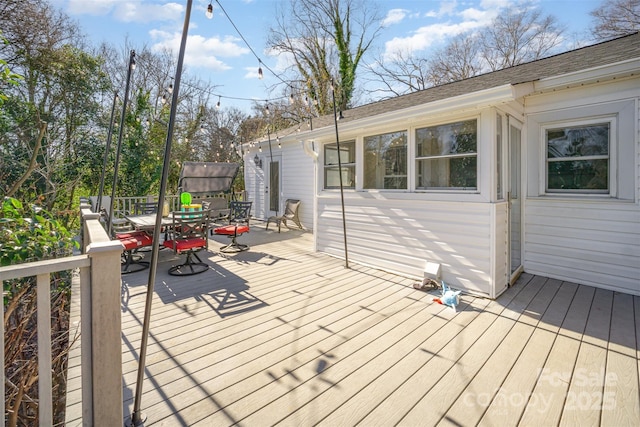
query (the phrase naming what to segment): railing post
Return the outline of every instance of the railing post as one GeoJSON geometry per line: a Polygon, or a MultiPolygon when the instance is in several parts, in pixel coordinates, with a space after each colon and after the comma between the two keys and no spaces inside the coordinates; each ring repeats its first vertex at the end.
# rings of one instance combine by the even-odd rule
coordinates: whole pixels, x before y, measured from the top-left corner
{"type": "Polygon", "coordinates": [[[86,221],[85,228],[88,237],[85,241],[90,242],[85,249],[91,260],[90,294],[91,316],[90,324],[91,334],[92,395],[93,399],[92,409],[93,420],[83,420],[86,425],[103,426],[123,425],[121,330],[121,313],[120,309],[121,287],[120,259],[123,247],[119,241],[111,241],[99,221],[86,221]]]}

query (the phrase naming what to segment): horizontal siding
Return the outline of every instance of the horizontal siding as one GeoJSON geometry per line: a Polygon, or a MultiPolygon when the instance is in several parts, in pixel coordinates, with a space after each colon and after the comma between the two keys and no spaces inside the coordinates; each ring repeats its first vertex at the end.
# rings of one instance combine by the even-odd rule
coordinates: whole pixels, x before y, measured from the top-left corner
{"type": "MultiPolygon", "coordinates": [[[[380,200],[364,195],[350,195],[345,202],[348,256],[350,260],[418,278],[422,277],[427,261],[441,264],[442,278],[447,284],[470,292],[490,295],[491,268],[491,205],[480,203],[458,203],[417,200],[408,202],[388,199],[380,200]]],[[[344,245],[342,216],[339,197],[321,197],[318,201],[318,221],[317,240],[318,250],[344,258],[344,245]]]]}
{"type": "Polygon", "coordinates": [[[640,294],[640,209],[637,204],[601,201],[600,202],[538,199],[527,199],[525,217],[525,245],[524,262],[525,270],[531,273],[544,271],[547,276],[636,294],[640,294]]]}
{"type": "Polygon", "coordinates": [[[315,166],[312,158],[305,154],[301,144],[283,145],[282,152],[282,169],[281,173],[282,183],[282,202],[288,198],[301,200],[299,215],[302,223],[305,228],[310,230],[313,229],[313,216],[314,196],[315,192],[314,183],[315,166]]]}
{"type": "MultiPolygon", "coordinates": [[[[284,207],[285,199],[297,199],[302,201],[299,210],[299,216],[304,228],[308,230],[313,230],[313,207],[315,190],[314,185],[314,175],[315,167],[313,159],[306,155],[299,144],[287,144],[273,153],[281,156],[282,161],[281,168],[281,183],[282,187],[281,200],[281,207],[284,207]]],[[[253,158],[256,152],[245,154],[245,185],[248,196],[254,203],[253,215],[262,220],[266,220],[266,209],[263,205],[265,194],[265,178],[263,170],[255,166],[253,158]]],[[[268,158],[268,154],[262,153],[263,157],[268,158]]],[[[295,228],[295,224],[290,225],[295,228]]]]}

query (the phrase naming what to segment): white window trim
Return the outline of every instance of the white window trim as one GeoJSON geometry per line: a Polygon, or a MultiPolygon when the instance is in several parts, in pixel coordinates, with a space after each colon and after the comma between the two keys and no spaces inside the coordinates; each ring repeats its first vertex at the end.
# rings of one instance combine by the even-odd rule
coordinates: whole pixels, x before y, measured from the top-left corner
{"type": "MultiPolygon", "coordinates": [[[[356,138],[347,139],[339,142],[341,144],[350,143],[354,143],[355,154],[355,158],[353,162],[345,163],[341,163],[342,168],[349,167],[353,167],[355,180],[354,186],[344,186],[343,189],[347,191],[355,191],[357,188],[358,180],[357,176],[358,172],[357,154],[358,146],[356,138]]],[[[337,188],[333,187],[329,188],[326,186],[325,177],[326,169],[330,167],[337,168],[338,166],[337,164],[329,165],[325,164],[326,160],[325,151],[325,147],[328,145],[336,145],[335,141],[330,142],[322,143],[322,170],[321,179],[322,191],[339,191],[339,187],[337,188]]]]}
{"type": "MultiPolygon", "coordinates": [[[[470,116],[462,116],[441,121],[437,121],[427,124],[423,124],[410,127],[408,131],[410,136],[411,149],[408,155],[410,154],[408,172],[412,178],[411,184],[409,191],[417,193],[429,193],[436,194],[440,193],[455,194],[480,194],[481,180],[481,148],[481,123],[482,119],[481,115],[472,115],[470,116]],[[416,188],[417,181],[416,176],[416,160],[426,158],[425,156],[416,157],[415,136],[417,130],[426,128],[458,123],[471,120],[476,120],[476,150],[475,154],[477,167],[476,176],[476,188],[472,189],[447,187],[416,188]]],[[[451,157],[461,157],[456,155],[451,157]]],[[[439,156],[443,158],[448,156],[439,156]]]]}
{"type": "Polygon", "coordinates": [[[360,138],[360,148],[356,143],[356,162],[360,161],[362,174],[361,184],[358,189],[364,192],[371,192],[375,193],[379,192],[400,193],[405,193],[414,191],[411,186],[410,178],[411,162],[409,145],[411,128],[404,128],[391,131],[380,130],[380,132],[363,134],[360,138]],[[364,188],[365,154],[364,156],[365,148],[365,138],[395,133],[400,133],[404,132],[406,137],[406,144],[407,149],[406,153],[407,157],[407,188],[399,189],[369,188],[364,188]],[[358,158],[358,154],[362,154],[360,158],[358,158]]]}
{"type": "Polygon", "coordinates": [[[617,197],[617,177],[618,173],[617,168],[618,145],[617,128],[617,114],[611,114],[597,117],[544,123],[540,127],[540,168],[539,185],[541,195],[552,197],[564,198],[569,197],[598,198],[613,198],[617,197]],[[568,127],[586,126],[591,125],[604,124],[609,123],[610,138],[609,141],[609,174],[608,178],[609,188],[609,192],[589,192],[588,190],[548,191],[547,150],[547,142],[546,140],[547,130],[568,127]]]}

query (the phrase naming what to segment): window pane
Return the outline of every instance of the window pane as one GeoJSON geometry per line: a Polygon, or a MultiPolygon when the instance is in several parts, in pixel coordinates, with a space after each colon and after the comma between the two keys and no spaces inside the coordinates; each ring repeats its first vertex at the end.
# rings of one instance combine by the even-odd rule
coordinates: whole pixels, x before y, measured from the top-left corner
{"type": "Polygon", "coordinates": [[[473,190],[477,189],[477,156],[468,156],[470,157],[452,158],[445,158],[423,159],[417,161],[418,174],[417,179],[417,188],[425,189],[430,188],[434,189],[439,188],[456,188],[468,190],[473,190]]]}
{"type": "MultiPolygon", "coordinates": [[[[325,167],[325,188],[328,189],[335,188],[339,188],[340,182],[339,167],[325,167]]],[[[343,166],[342,171],[343,188],[355,188],[355,167],[352,166],[346,167],[343,166]]]]}
{"type": "Polygon", "coordinates": [[[605,193],[609,190],[609,155],[610,123],[596,124],[549,129],[546,130],[547,153],[547,191],[579,191],[605,193]]]}
{"type": "Polygon", "coordinates": [[[364,177],[363,188],[368,189],[407,189],[407,136],[405,131],[367,137],[364,140],[364,177]]]}
{"type": "Polygon", "coordinates": [[[563,161],[549,162],[548,189],[551,190],[608,190],[608,170],[609,164],[608,159],[599,159],[597,160],[563,161]]]}
{"type": "MultiPolygon", "coordinates": [[[[340,142],[340,153],[341,151],[340,162],[343,164],[351,163],[355,163],[355,141],[349,141],[347,142],[340,142]]],[[[333,144],[326,144],[324,147],[324,165],[338,165],[338,153],[337,144],[333,144]]]]}
{"type": "Polygon", "coordinates": [[[609,154],[609,123],[594,125],[569,127],[558,129],[547,129],[547,135],[548,147],[547,154],[548,158],[578,157],[589,156],[600,156],[609,154]]]}
{"type": "Polygon", "coordinates": [[[437,156],[466,153],[473,153],[477,152],[477,122],[475,119],[462,122],[454,123],[419,129],[416,130],[416,157],[437,156]]]}
{"type": "Polygon", "coordinates": [[[440,125],[416,130],[416,189],[436,189],[440,188],[473,190],[477,190],[477,119],[460,122],[440,125]]]}

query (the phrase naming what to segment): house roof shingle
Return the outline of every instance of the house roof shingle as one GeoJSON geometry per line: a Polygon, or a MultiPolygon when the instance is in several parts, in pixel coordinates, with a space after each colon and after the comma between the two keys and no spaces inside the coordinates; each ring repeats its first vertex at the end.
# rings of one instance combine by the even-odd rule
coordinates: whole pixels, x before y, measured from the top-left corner
{"type": "MultiPolygon", "coordinates": [[[[350,109],[344,112],[344,121],[352,121],[385,113],[475,92],[510,84],[514,85],[590,69],[635,58],[640,57],[640,31],[616,39],[584,47],[527,63],[426,89],[392,98],[375,102],[350,109]]],[[[333,124],[333,115],[328,115],[312,119],[314,129],[319,129],[333,124]]]]}

